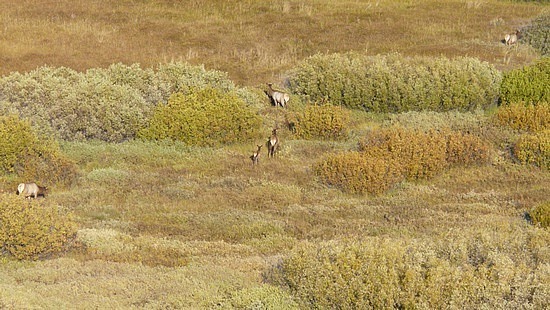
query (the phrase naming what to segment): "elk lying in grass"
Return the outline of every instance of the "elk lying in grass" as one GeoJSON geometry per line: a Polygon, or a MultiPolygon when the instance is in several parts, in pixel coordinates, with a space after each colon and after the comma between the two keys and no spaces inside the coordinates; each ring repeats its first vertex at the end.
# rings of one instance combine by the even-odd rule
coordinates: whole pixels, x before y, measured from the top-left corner
{"type": "Polygon", "coordinates": [[[26,198],[36,198],[39,196],[46,197],[47,189],[48,191],[47,187],[40,186],[35,183],[20,183],[17,188],[17,195],[23,194],[22,195],[26,198]]]}
{"type": "Polygon", "coordinates": [[[250,157],[250,158],[252,161],[253,165],[257,165],[259,162],[260,151],[262,147],[262,145],[257,145],[257,149],[250,157]]]}
{"type": "Polygon", "coordinates": [[[268,145],[268,157],[274,157],[274,155],[278,146],[279,142],[279,140],[277,136],[277,128],[276,128],[272,130],[272,134],[267,143],[268,145]]]}
{"type": "Polygon", "coordinates": [[[290,97],[287,93],[275,90],[272,87],[272,83],[267,83],[268,87],[268,89],[266,93],[272,102],[272,104],[276,106],[280,106],[284,108],[289,101],[290,97]]]}
{"type": "Polygon", "coordinates": [[[506,35],[503,41],[508,46],[516,44],[519,38],[521,38],[521,34],[520,30],[516,30],[516,32],[512,34],[506,34],[506,35]]]}

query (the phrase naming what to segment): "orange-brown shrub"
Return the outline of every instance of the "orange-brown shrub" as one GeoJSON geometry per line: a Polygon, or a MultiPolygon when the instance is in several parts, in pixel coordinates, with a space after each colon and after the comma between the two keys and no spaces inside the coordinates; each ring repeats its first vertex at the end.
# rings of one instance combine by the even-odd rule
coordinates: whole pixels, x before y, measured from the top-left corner
{"type": "Polygon", "coordinates": [[[516,130],[521,130],[533,132],[538,132],[543,130],[550,129],[550,103],[541,103],[536,105],[519,103],[515,103],[509,105],[500,107],[497,112],[493,117],[493,122],[500,126],[506,126],[516,130]]]}
{"type": "Polygon", "coordinates": [[[475,135],[449,130],[433,130],[423,131],[407,129],[400,127],[390,127],[370,132],[359,144],[359,152],[348,152],[329,156],[315,166],[315,172],[324,183],[342,188],[345,191],[353,193],[364,193],[379,194],[389,189],[399,182],[405,179],[414,180],[431,177],[452,165],[482,163],[487,162],[489,157],[490,149],[488,145],[475,135]]]}
{"type": "Polygon", "coordinates": [[[340,188],[347,192],[354,193],[360,193],[381,194],[389,189],[402,179],[401,166],[391,159],[380,156],[365,156],[365,154],[360,152],[345,152],[347,153],[334,154],[330,155],[315,166],[315,171],[323,183],[340,188]]]}

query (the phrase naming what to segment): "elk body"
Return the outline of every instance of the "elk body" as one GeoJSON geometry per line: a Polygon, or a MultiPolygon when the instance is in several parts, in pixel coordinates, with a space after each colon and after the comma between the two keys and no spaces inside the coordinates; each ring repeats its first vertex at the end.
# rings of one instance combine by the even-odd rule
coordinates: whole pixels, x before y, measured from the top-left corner
{"type": "Polygon", "coordinates": [[[516,44],[519,38],[521,38],[521,35],[520,30],[516,30],[516,32],[512,34],[506,34],[504,41],[505,44],[510,46],[516,44]]]}
{"type": "Polygon", "coordinates": [[[17,195],[22,195],[26,198],[36,198],[39,196],[45,197],[47,192],[47,187],[40,186],[35,183],[20,183],[17,188],[17,195]]]}
{"type": "Polygon", "coordinates": [[[272,134],[268,141],[268,157],[274,157],[277,147],[278,149],[279,140],[277,136],[277,130],[276,128],[272,130],[272,134]]]}
{"type": "Polygon", "coordinates": [[[272,102],[272,104],[276,106],[280,106],[284,108],[289,101],[290,99],[289,95],[287,93],[275,90],[272,87],[272,83],[267,83],[268,87],[268,89],[266,92],[272,102]]]}
{"type": "Polygon", "coordinates": [[[262,145],[257,145],[257,149],[250,157],[250,158],[252,161],[253,165],[257,165],[259,162],[260,151],[262,147],[262,145]]]}

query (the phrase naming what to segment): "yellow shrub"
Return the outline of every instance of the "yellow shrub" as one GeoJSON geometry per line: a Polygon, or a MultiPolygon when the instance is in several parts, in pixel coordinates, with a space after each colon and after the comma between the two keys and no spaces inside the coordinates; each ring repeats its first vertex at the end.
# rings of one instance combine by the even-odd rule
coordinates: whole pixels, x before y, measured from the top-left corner
{"type": "Polygon", "coordinates": [[[62,154],[57,143],[53,140],[38,135],[33,129],[28,121],[21,120],[16,116],[5,116],[0,118],[0,172],[9,173],[16,173],[21,179],[28,180],[33,180],[37,182],[63,184],[69,184],[76,178],[77,172],[75,164],[62,154]]]}
{"type": "Polygon", "coordinates": [[[47,205],[44,200],[26,200],[14,194],[2,194],[0,202],[0,251],[11,255],[19,259],[39,259],[63,250],[76,234],[76,225],[70,216],[64,214],[56,207],[47,205]]]}
{"type": "Polygon", "coordinates": [[[295,134],[300,138],[307,139],[315,138],[330,139],[337,139],[346,135],[349,122],[349,112],[345,109],[339,106],[327,105],[308,105],[303,112],[297,114],[295,125],[294,123],[295,134]]]}
{"type": "Polygon", "coordinates": [[[536,105],[530,104],[526,105],[522,103],[515,103],[509,105],[500,107],[497,112],[493,117],[493,122],[500,126],[506,126],[516,130],[523,130],[533,132],[539,132],[545,130],[550,129],[550,103],[541,103],[536,105]]]}
{"type": "Polygon", "coordinates": [[[550,201],[549,201],[547,202],[546,202],[536,206],[530,213],[531,218],[534,224],[546,228],[550,227],[550,201]]]}
{"type": "Polygon", "coordinates": [[[513,150],[514,156],[523,163],[532,164],[536,165],[544,169],[550,169],[550,130],[547,130],[534,134],[523,135],[515,144],[513,150]]]}

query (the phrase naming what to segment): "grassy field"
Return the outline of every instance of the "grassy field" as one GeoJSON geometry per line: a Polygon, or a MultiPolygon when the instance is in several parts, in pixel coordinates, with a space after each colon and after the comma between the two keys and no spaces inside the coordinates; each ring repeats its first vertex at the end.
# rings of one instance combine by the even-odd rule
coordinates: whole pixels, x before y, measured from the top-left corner
{"type": "Polygon", "coordinates": [[[508,1],[472,1],[466,0],[444,1],[392,1],[388,0],[342,1],[206,1],[108,1],[2,1],[0,5],[0,75],[15,71],[27,71],[43,65],[64,66],[79,70],[95,67],[105,67],[116,62],[139,63],[143,66],[154,66],[161,62],[183,60],[228,72],[233,80],[243,85],[257,85],[268,80],[276,83],[284,76],[284,72],[303,58],[319,52],[365,51],[370,54],[398,52],[408,55],[474,56],[492,63],[503,69],[520,66],[537,56],[525,46],[510,52],[500,42],[505,34],[513,31],[547,9],[545,5],[508,1]]]}
{"type": "MultiPolygon", "coordinates": [[[[481,252],[518,254],[514,260],[498,263],[519,266],[536,264],[522,260],[522,248],[537,249],[540,282],[550,278],[548,242],[550,231],[531,226],[525,214],[538,204],[550,200],[550,172],[536,167],[518,164],[510,157],[509,144],[518,133],[492,125],[489,120],[493,111],[432,113],[375,114],[352,111],[349,135],[339,141],[308,141],[295,138],[288,129],[280,129],[281,147],[275,159],[268,159],[266,150],[254,168],[249,157],[255,149],[254,144],[234,144],[216,148],[187,146],[177,142],[61,142],[61,150],[77,164],[81,178],[69,188],[52,188],[46,202],[72,212],[79,226],[77,241],[69,251],[42,261],[22,261],[0,256],[0,309],[129,309],[138,308],[161,309],[264,309],[266,304],[295,305],[289,294],[280,291],[268,280],[270,270],[298,248],[351,240],[391,240],[397,242],[424,242],[436,245],[453,244],[457,251],[475,244],[481,252]],[[403,182],[385,194],[375,196],[351,195],[319,183],[311,167],[327,154],[352,149],[368,130],[390,123],[415,128],[453,126],[469,129],[491,142],[495,151],[487,164],[450,168],[428,180],[403,182]]],[[[24,72],[46,64],[84,70],[120,62],[152,66],[173,60],[183,60],[226,72],[240,86],[258,86],[270,81],[282,86],[286,71],[306,57],[319,52],[361,51],[370,54],[397,52],[407,55],[477,56],[503,70],[515,69],[536,59],[539,54],[524,44],[510,49],[500,42],[504,35],[549,9],[549,5],[508,1],[424,0],[392,1],[261,1],[243,0],[221,1],[170,0],[148,1],[0,1],[0,74],[24,72]]],[[[280,119],[282,112],[267,104],[260,110],[264,119],[280,119]]],[[[16,180],[2,177],[0,192],[13,192],[16,180]]],[[[547,281],[541,291],[550,293],[547,281]]]]}

